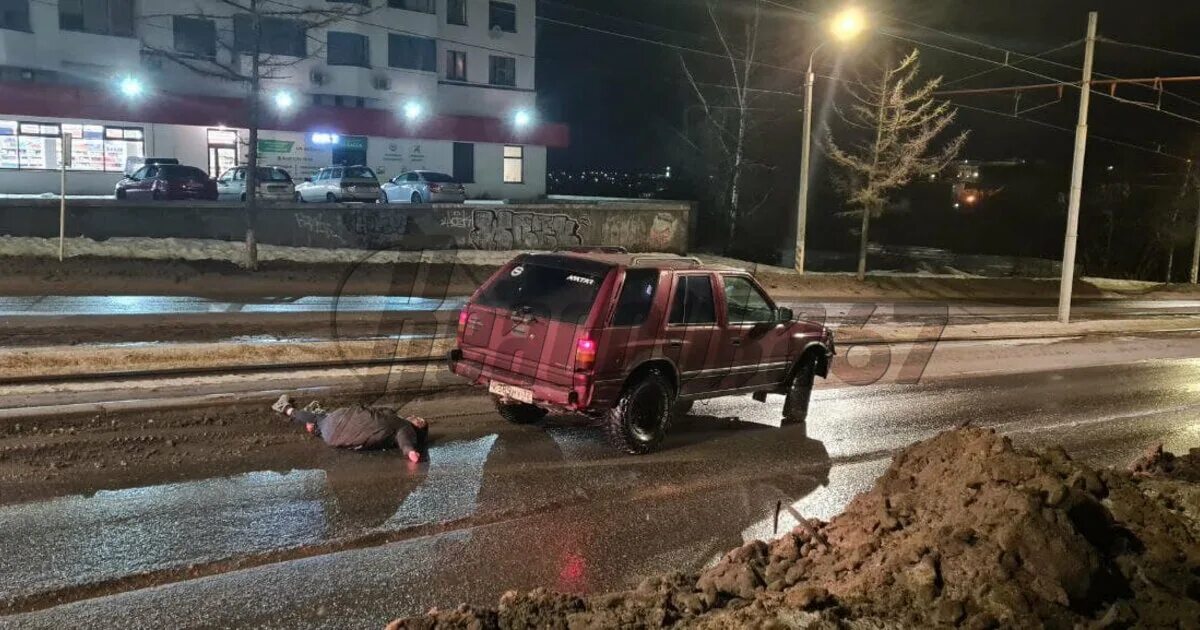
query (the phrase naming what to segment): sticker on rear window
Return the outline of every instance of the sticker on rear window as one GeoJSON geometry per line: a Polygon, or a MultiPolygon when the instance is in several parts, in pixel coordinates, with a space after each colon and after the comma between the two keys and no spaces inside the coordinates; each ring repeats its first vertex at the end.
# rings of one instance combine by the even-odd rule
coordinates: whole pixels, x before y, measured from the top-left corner
{"type": "Polygon", "coordinates": [[[577,275],[568,275],[566,280],[577,283],[592,286],[596,283],[595,279],[581,276],[577,275]]]}
{"type": "Polygon", "coordinates": [[[523,274],[524,270],[524,266],[519,266],[514,268],[511,272],[511,276],[518,277],[523,274]]]}

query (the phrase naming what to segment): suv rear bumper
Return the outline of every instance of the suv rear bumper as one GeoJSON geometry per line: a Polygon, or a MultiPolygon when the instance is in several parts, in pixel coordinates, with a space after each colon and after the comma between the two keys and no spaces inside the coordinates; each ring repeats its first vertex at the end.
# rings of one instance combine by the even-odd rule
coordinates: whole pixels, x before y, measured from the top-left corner
{"type": "Polygon", "coordinates": [[[468,380],[474,385],[487,388],[493,380],[532,391],[535,405],[559,408],[570,411],[581,411],[587,408],[591,398],[592,391],[591,385],[579,383],[572,387],[541,383],[535,381],[526,376],[465,358],[461,349],[455,349],[450,351],[447,357],[450,371],[455,374],[468,380]]]}

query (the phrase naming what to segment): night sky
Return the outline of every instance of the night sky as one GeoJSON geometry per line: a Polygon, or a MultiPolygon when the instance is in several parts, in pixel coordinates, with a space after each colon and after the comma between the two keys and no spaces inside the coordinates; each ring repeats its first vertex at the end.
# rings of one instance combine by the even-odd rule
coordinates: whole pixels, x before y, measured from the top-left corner
{"type": "MultiPolygon", "coordinates": [[[[538,86],[541,112],[549,119],[568,123],[572,131],[572,148],[551,153],[551,168],[659,169],[671,160],[663,145],[693,100],[679,68],[678,52],[666,47],[603,34],[557,23],[584,25],[684,47],[716,51],[718,47],[700,0],[540,0],[538,86]]],[[[952,37],[958,35],[1018,53],[1034,54],[1084,38],[1088,9],[1100,11],[1100,36],[1200,55],[1200,3],[1160,1],[994,0],[914,0],[860,5],[876,13],[883,31],[999,61],[1005,53],[952,37]]],[[[1179,154],[1188,152],[1200,125],[1099,97],[1092,100],[1092,160],[1131,161],[1153,168],[1174,163],[1146,153],[1102,142],[1095,135],[1179,154]]],[[[963,157],[982,158],[1069,159],[1073,134],[1016,120],[961,109],[959,123],[973,133],[963,157]]],[[[1101,42],[1097,47],[1096,72],[1126,77],[1200,75],[1200,61],[1101,42]]],[[[929,75],[943,74],[948,83],[995,66],[922,46],[923,65],[929,75]]],[[[910,44],[875,32],[843,61],[839,76],[852,77],[856,67],[888,50],[901,51],[910,44]]],[[[768,18],[795,25],[795,46],[806,50],[819,29],[814,18],[767,5],[768,18]]],[[[1062,102],[1027,115],[1031,118],[1073,130],[1079,100],[1068,89],[1062,102]]],[[[953,88],[994,87],[1046,81],[1011,69],[1001,69],[973,80],[955,83],[953,88]]],[[[1011,112],[1013,94],[955,97],[956,103],[1011,112]]],[[[798,69],[794,75],[774,71],[775,80],[794,84],[788,91],[800,91],[802,60],[791,51],[774,56],[778,64],[798,69]]],[[[799,124],[799,98],[781,97],[771,102],[780,112],[779,124],[799,124]]],[[[1164,94],[1161,107],[1183,116],[1200,119],[1200,106],[1164,94]]],[[[1023,67],[1062,80],[1078,80],[1078,72],[1033,61],[1023,67]]],[[[1072,66],[1082,66],[1083,46],[1079,44],[1047,57],[1072,66]]],[[[832,2],[786,2],[813,14],[828,14],[841,4],[832,2]]],[[[1158,103],[1158,95],[1150,90],[1125,86],[1116,95],[1158,103]]],[[[1167,90],[1200,102],[1200,83],[1170,85],[1167,90]]],[[[1054,100],[1054,91],[1023,95],[1022,107],[1054,100]]],[[[831,73],[836,59],[831,55],[818,64],[820,73],[831,73]]],[[[748,7],[752,0],[723,0],[722,7],[748,7]]],[[[831,82],[818,80],[818,90],[829,89],[831,82]]]]}

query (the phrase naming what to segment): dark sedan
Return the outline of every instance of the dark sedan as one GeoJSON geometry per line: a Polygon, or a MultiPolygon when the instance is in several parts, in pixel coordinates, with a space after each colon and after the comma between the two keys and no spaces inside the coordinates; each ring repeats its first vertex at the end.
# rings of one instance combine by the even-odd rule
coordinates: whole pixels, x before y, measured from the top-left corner
{"type": "Polygon", "coordinates": [[[151,164],[142,167],[116,184],[115,195],[117,199],[144,200],[218,200],[217,184],[201,169],[189,166],[165,164],[151,164]]]}

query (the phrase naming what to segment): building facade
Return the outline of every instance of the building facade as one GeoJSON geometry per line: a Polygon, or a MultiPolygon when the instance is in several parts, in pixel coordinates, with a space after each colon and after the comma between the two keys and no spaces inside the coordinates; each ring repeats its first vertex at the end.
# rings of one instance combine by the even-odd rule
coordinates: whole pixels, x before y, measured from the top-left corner
{"type": "Polygon", "coordinates": [[[132,157],[173,157],[216,175],[248,158],[250,50],[260,50],[259,162],[287,168],[297,180],[333,164],[366,164],[384,180],[412,168],[445,171],[466,182],[470,197],[529,200],[545,194],[547,147],[566,147],[569,135],[565,126],[538,122],[535,107],[535,0],[257,0],[257,17],[219,0],[0,0],[0,193],[33,194],[58,191],[63,136],[70,135],[72,160],[67,179],[70,194],[110,194],[132,157]]]}

